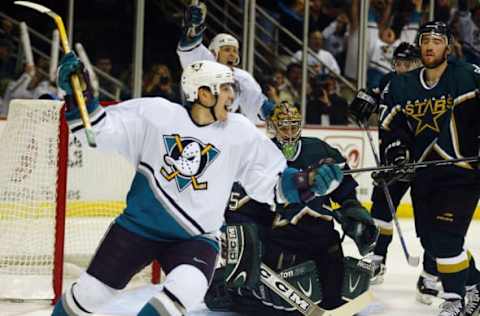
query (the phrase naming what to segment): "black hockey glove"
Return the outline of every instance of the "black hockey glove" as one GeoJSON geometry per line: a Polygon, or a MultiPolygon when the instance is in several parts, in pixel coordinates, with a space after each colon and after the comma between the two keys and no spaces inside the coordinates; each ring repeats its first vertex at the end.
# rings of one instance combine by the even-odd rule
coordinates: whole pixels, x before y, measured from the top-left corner
{"type": "Polygon", "coordinates": [[[364,256],[373,250],[379,235],[379,231],[368,211],[362,206],[358,200],[352,200],[348,200],[343,203],[341,208],[333,211],[334,218],[341,224],[342,228],[346,235],[353,239],[361,255],[364,256]]]}
{"type": "Polygon", "coordinates": [[[400,166],[410,161],[410,152],[408,148],[402,141],[398,140],[396,140],[388,145],[385,149],[385,153],[384,154],[387,165],[393,165],[400,166]]]}
{"type": "Polygon", "coordinates": [[[195,37],[203,33],[206,29],[205,22],[206,17],[207,9],[204,3],[200,3],[197,5],[192,5],[187,7],[185,11],[183,24],[186,30],[186,34],[190,37],[195,37]]]}
{"type": "Polygon", "coordinates": [[[360,89],[357,94],[349,106],[349,110],[351,115],[355,122],[355,123],[360,122],[364,123],[369,121],[371,114],[378,112],[378,97],[373,93],[367,91],[363,89],[360,89]]]}

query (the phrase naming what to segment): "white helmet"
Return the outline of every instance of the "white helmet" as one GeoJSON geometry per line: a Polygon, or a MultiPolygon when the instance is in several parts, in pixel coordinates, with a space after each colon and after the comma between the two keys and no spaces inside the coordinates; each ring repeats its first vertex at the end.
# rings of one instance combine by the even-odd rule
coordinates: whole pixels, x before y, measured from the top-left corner
{"type": "Polygon", "coordinates": [[[214,95],[218,95],[220,90],[220,85],[227,83],[234,84],[233,71],[228,67],[222,64],[212,61],[205,60],[203,61],[196,61],[186,67],[182,73],[181,82],[183,91],[185,95],[185,99],[190,102],[194,102],[198,97],[198,89],[201,87],[208,87],[214,95]]]}
{"type": "MultiPolygon", "coordinates": [[[[233,36],[229,34],[225,33],[219,33],[212,39],[210,43],[208,48],[214,55],[217,60],[218,58],[218,54],[221,47],[226,46],[233,46],[237,48],[238,51],[239,49],[239,43],[237,39],[233,36]]],[[[238,65],[240,61],[240,57],[237,57],[237,60],[233,64],[238,65]]]]}

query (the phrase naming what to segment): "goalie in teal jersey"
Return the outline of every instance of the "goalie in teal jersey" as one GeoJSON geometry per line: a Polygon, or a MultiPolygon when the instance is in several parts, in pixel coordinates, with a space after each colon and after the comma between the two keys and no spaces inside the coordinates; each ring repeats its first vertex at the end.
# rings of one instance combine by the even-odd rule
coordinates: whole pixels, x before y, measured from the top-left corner
{"type": "MultiPolygon", "coordinates": [[[[384,152],[387,164],[401,164],[411,161],[445,160],[479,155],[480,107],[479,91],[480,85],[480,67],[473,65],[448,59],[451,41],[449,28],[442,22],[429,22],[420,28],[418,35],[418,42],[424,67],[392,78],[385,101],[389,110],[381,126],[386,132],[384,152]]],[[[443,288],[445,301],[440,307],[440,316],[477,316],[480,308],[480,272],[476,269],[474,260],[469,251],[464,248],[465,237],[480,196],[480,174],[477,163],[459,163],[455,165],[426,168],[417,171],[411,183],[411,193],[417,234],[425,251],[436,260],[436,265],[443,288]]]]}
{"type": "MultiPolygon", "coordinates": [[[[226,266],[216,272],[214,281],[205,299],[207,306],[214,310],[231,310],[253,315],[277,315],[297,313],[295,309],[258,281],[259,266],[261,261],[277,272],[291,284],[325,309],[333,309],[343,304],[345,298],[352,299],[367,290],[372,271],[367,263],[351,258],[344,258],[339,234],[334,228],[334,217],[338,220],[345,234],[354,240],[360,253],[364,255],[373,249],[378,235],[378,230],[368,212],[357,199],[355,189],[358,183],[350,176],[345,176],[339,186],[326,197],[311,196],[307,205],[291,204],[285,206],[277,205],[276,212],[271,212],[269,206],[249,198],[239,185],[234,186],[226,216],[227,229],[226,266]],[[233,241],[245,240],[241,257],[232,268],[228,261],[237,253],[231,250],[231,226],[241,225],[244,233],[243,238],[238,238],[233,241]],[[332,211],[331,199],[341,205],[339,209],[332,211]]],[[[289,166],[305,170],[326,159],[348,170],[345,160],[338,151],[319,139],[301,136],[301,127],[302,117],[297,108],[284,101],[275,107],[271,116],[267,122],[275,135],[274,142],[283,152],[289,166]]]]}

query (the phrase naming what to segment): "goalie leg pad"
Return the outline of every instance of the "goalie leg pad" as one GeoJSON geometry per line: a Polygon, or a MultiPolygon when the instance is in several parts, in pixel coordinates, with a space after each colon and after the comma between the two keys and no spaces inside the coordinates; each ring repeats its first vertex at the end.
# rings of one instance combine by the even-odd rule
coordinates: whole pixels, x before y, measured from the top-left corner
{"type": "Polygon", "coordinates": [[[260,277],[261,249],[261,244],[256,224],[241,224],[239,225],[228,225],[226,228],[226,255],[225,278],[226,285],[233,288],[244,287],[254,287],[259,281],[260,277]]]}

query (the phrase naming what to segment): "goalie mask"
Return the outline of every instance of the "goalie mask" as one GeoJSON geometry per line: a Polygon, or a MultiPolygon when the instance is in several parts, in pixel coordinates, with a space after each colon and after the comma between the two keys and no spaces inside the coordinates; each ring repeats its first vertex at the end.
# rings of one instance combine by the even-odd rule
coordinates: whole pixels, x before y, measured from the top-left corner
{"type": "Polygon", "coordinates": [[[235,59],[233,62],[233,66],[239,65],[240,59],[238,55],[239,47],[239,43],[237,39],[231,35],[226,33],[220,33],[215,36],[210,43],[208,48],[214,55],[216,60],[218,61],[219,57],[220,49],[225,46],[231,46],[235,48],[236,48],[237,54],[235,59]]]}
{"type": "Polygon", "coordinates": [[[274,133],[275,137],[279,144],[283,154],[287,160],[292,160],[297,152],[299,140],[301,136],[302,124],[302,116],[297,107],[294,106],[287,102],[284,101],[275,107],[268,121],[269,127],[274,133]]]}

